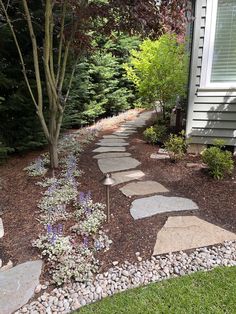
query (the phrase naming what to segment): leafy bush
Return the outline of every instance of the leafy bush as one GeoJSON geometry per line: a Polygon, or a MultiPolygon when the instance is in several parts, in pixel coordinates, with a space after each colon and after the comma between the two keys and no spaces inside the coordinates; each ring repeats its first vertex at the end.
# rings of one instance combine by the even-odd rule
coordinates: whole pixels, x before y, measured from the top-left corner
{"type": "Polygon", "coordinates": [[[155,125],[154,126],[155,131],[157,135],[157,137],[159,142],[163,142],[166,137],[167,133],[167,127],[163,124],[157,124],[155,125]]]}
{"type": "Polygon", "coordinates": [[[128,78],[135,84],[140,94],[140,96],[144,98],[149,102],[159,101],[161,107],[163,108],[163,116],[169,103],[173,103],[178,95],[181,96],[185,96],[186,92],[188,58],[186,54],[186,49],[184,44],[179,44],[175,35],[166,34],[161,36],[158,40],[153,41],[149,39],[143,41],[138,50],[131,50],[131,56],[130,63],[125,66],[128,78]]]}
{"type": "Polygon", "coordinates": [[[145,141],[148,143],[152,144],[156,144],[158,139],[154,126],[150,126],[152,127],[147,128],[143,133],[145,141]]]}
{"type": "Polygon", "coordinates": [[[158,142],[163,142],[163,141],[165,138],[167,133],[167,129],[165,125],[157,125],[157,124],[148,128],[143,132],[144,138],[146,142],[151,144],[155,144],[158,142]]]}
{"type": "Polygon", "coordinates": [[[209,171],[212,177],[219,180],[219,179],[223,179],[225,175],[230,174],[231,174],[234,168],[234,163],[232,157],[232,153],[228,151],[223,151],[222,149],[223,143],[215,140],[214,145],[216,145],[206,149],[202,152],[202,154],[203,162],[207,164],[209,168],[209,171]]]}
{"type": "Polygon", "coordinates": [[[170,134],[170,135],[169,139],[164,143],[165,147],[169,154],[171,159],[175,161],[179,160],[180,159],[185,155],[187,148],[187,146],[186,141],[184,136],[184,132],[182,132],[178,135],[174,134],[170,134]]]}

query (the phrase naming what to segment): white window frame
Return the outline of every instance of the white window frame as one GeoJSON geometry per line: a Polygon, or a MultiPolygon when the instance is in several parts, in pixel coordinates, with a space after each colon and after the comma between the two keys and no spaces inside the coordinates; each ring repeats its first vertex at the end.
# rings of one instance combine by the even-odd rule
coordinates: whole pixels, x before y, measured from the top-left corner
{"type": "Polygon", "coordinates": [[[201,88],[215,88],[236,89],[236,82],[211,82],[212,67],[213,59],[214,48],[216,28],[216,24],[218,7],[218,0],[207,0],[207,8],[205,32],[204,44],[203,53],[203,58],[202,67],[201,80],[200,84],[201,88]]]}

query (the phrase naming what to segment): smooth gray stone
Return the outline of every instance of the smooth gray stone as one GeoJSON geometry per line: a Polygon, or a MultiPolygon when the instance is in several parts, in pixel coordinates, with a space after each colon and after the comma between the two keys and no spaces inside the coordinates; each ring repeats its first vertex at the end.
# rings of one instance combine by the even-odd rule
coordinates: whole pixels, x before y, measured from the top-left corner
{"type": "Polygon", "coordinates": [[[103,153],[93,156],[94,159],[110,158],[128,157],[132,155],[129,153],[124,152],[126,153],[113,152],[115,153],[103,153]]]}
{"type": "Polygon", "coordinates": [[[125,133],[128,134],[132,134],[136,133],[136,130],[119,130],[117,131],[116,131],[112,134],[121,134],[125,133]]]}
{"type": "Polygon", "coordinates": [[[170,156],[166,154],[156,154],[154,153],[150,155],[150,158],[153,159],[162,160],[166,159],[170,159],[170,156]]]}
{"type": "Polygon", "coordinates": [[[136,168],[140,163],[139,161],[131,157],[124,157],[120,158],[113,158],[99,159],[98,161],[98,165],[100,169],[103,173],[107,173],[114,172],[131,169],[136,168]]]}
{"type": "Polygon", "coordinates": [[[134,127],[128,126],[122,126],[116,131],[124,131],[124,132],[128,131],[132,131],[136,132],[137,130],[137,128],[133,126],[134,127]]]}
{"type": "Polygon", "coordinates": [[[4,235],[4,229],[2,220],[0,217],[0,237],[1,239],[4,235]]]}
{"type": "Polygon", "coordinates": [[[145,198],[138,199],[132,202],[131,209],[130,207],[130,212],[132,216],[135,220],[143,218],[150,217],[157,214],[169,212],[188,211],[196,210],[199,209],[196,203],[195,203],[191,200],[186,198],[176,197],[170,197],[164,196],[158,195],[160,196],[153,196],[145,198]]]}
{"type": "Polygon", "coordinates": [[[114,131],[113,135],[115,135],[119,136],[119,135],[123,137],[124,136],[128,137],[132,134],[130,133],[123,132],[119,133],[115,133],[114,131]]]}
{"type": "Polygon", "coordinates": [[[103,143],[127,143],[125,139],[119,138],[115,137],[117,138],[109,138],[101,139],[100,138],[99,143],[105,142],[103,143]]]}
{"type": "Polygon", "coordinates": [[[129,145],[129,143],[125,142],[124,143],[113,141],[115,142],[108,142],[100,141],[95,144],[99,146],[110,147],[108,146],[115,147],[124,147],[129,145]]]}
{"type": "Polygon", "coordinates": [[[98,153],[113,152],[125,152],[126,150],[126,148],[124,147],[120,147],[116,146],[118,147],[100,147],[93,150],[93,152],[98,153]]]}
{"type": "Polygon", "coordinates": [[[42,260],[32,261],[21,264],[9,270],[4,271],[0,272],[0,314],[9,314],[14,312],[25,304],[33,297],[35,288],[39,283],[39,278],[41,273],[42,265],[42,260]]]}
{"type": "Polygon", "coordinates": [[[127,137],[128,136],[124,136],[122,137],[123,136],[111,135],[105,135],[104,134],[103,139],[126,139],[127,137]]]}
{"type": "Polygon", "coordinates": [[[156,193],[165,193],[170,191],[167,189],[161,184],[157,182],[153,181],[141,181],[139,182],[133,182],[126,185],[120,189],[123,194],[129,197],[129,196],[133,196],[137,195],[139,196],[144,195],[148,195],[156,193]]]}
{"type": "Polygon", "coordinates": [[[115,181],[116,182],[112,185],[117,185],[123,183],[135,180],[139,180],[145,176],[145,175],[142,171],[138,170],[129,170],[131,171],[127,171],[117,172],[112,174],[112,177],[115,181]]]}

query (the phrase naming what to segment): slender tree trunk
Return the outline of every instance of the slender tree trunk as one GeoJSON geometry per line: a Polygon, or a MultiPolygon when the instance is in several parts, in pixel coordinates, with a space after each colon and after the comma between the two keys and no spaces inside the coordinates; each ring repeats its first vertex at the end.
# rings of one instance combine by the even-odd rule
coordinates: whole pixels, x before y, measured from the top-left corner
{"type": "Polygon", "coordinates": [[[58,143],[59,142],[55,139],[53,139],[49,144],[50,163],[52,169],[54,169],[58,168],[59,164],[58,151],[57,147],[58,143]]]}

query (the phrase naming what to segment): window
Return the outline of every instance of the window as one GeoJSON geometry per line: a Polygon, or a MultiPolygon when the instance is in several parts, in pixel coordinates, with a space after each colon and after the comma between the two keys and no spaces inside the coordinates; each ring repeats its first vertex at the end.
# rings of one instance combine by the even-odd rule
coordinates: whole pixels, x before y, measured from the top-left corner
{"type": "Polygon", "coordinates": [[[204,43],[203,62],[203,69],[207,69],[202,72],[202,87],[225,87],[229,88],[236,87],[236,0],[208,0],[206,23],[206,31],[204,43]]]}

